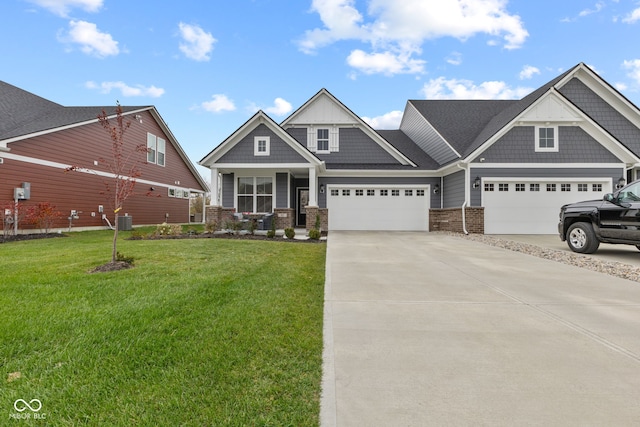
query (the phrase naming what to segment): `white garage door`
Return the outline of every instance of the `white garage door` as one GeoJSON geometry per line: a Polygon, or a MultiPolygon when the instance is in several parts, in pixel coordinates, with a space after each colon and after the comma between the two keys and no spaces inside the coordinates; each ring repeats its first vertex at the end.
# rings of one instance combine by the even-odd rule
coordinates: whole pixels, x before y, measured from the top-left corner
{"type": "Polygon", "coordinates": [[[328,186],[327,202],[329,225],[329,230],[385,230],[408,231],[428,231],[429,191],[429,186],[328,186]]]}
{"type": "Polygon", "coordinates": [[[605,193],[611,192],[611,181],[599,179],[574,181],[562,180],[495,180],[484,179],[482,190],[482,204],[485,209],[485,234],[557,234],[557,229],[559,210],[563,204],[586,200],[601,199],[605,193]]]}

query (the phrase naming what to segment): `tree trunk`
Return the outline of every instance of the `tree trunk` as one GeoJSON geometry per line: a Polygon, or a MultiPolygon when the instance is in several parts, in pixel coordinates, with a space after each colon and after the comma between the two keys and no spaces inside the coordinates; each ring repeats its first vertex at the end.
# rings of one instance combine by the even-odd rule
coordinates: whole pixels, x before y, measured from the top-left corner
{"type": "Polygon", "coordinates": [[[118,217],[119,215],[116,211],[115,215],[114,234],[113,238],[112,257],[112,263],[115,263],[117,259],[117,247],[118,227],[118,222],[119,224],[118,217]]]}

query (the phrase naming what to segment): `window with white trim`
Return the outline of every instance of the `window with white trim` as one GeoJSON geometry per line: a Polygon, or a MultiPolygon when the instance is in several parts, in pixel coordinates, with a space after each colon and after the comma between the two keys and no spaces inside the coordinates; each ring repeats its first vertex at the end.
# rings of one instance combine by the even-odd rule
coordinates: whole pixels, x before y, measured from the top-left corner
{"type": "Polygon", "coordinates": [[[329,129],[323,128],[317,130],[317,136],[316,147],[317,152],[329,152],[329,129]]]}
{"type": "Polygon", "coordinates": [[[375,196],[375,190],[373,189],[367,189],[367,196],[375,196]]]}
{"type": "Polygon", "coordinates": [[[603,190],[602,184],[592,184],[592,191],[597,192],[602,192],[603,190]]]}
{"type": "Polygon", "coordinates": [[[492,183],[485,183],[484,186],[484,191],[494,191],[494,184],[492,183]]]}
{"type": "Polygon", "coordinates": [[[400,194],[400,190],[396,189],[392,189],[392,196],[399,196],[400,194]]]}
{"type": "Polygon", "coordinates": [[[569,183],[562,183],[561,186],[561,192],[570,192],[571,190],[571,184],[569,183]]]}
{"type": "Polygon", "coordinates": [[[515,186],[515,191],[518,192],[524,192],[526,187],[524,183],[516,183],[515,186]]]}
{"type": "Polygon", "coordinates": [[[388,196],[388,190],[386,189],[381,189],[380,192],[380,196],[388,196]]]}
{"type": "Polygon", "coordinates": [[[540,184],[538,183],[531,183],[530,186],[529,191],[534,192],[539,192],[540,190],[540,184]]]}
{"type": "Polygon", "coordinates": [[[270,136],[255,136],[254,139],[254,156],[270,156],[270,136]]]}
{"type": "Polygon", "coordinates": [[[542,152],[558,152],[558,127],[540,127],[536,127],[536,144],[535,151],[542,152]]]}
{"type": "Polygon", "coordinates": [[[413,196],[413,190],[408,189],[406,190],[405,191],[405,196],[413,196]]]}
{"type": "Polygon", "coordinates": [[[342,192],[342,196],[350,196],[350,190],[348,189],[343,189],[342,192]]]}
{"type": "Polygon", "coordinates": [[[555,192],[556,190],[556,184],[554,183],[552,184],[546,184],[546,191],[551,192],[555,192]]]}
{"type": "Polygon", "coordinates": [[[509,184],[507,183],[499,183],[498,191],[503,192],[505,192],[509,191],[509,184]]]}
{"type": "Polygon", "coordinates": [[[273,204],[273,179],[270,177],[238,177],[237,202],[237,212],[262,213],[271,213],[273,204]]]}
{"type": "Polygon", "coordinates": [[[584,183],[579,183],[578,186],[578,192],[587,192],[588,190],[588,184],[584,183]]]}
{"type": "Polygon", "coordinates": [[[166,146],[166,142],[164,139],[150,133],[147,133],[147,162],[161,166],[165,166],[166,146]]]}
{"type": "Polygon", "coordinates": [[[339,196],[339,190],[337,189],[331,189],[331,196],[339,196]]]}
{"type": "Polygon", "coordinates": [[[355,191],[355,195],[358,196],[363,196],[364,193],[362,189],[356,189],[355,191]]]}
{"type": "Polygon", "coordinates": [[[421,189],[417,189],[419,190],[416,190],[416,195],[420,197],[423,197],[425,194],[425,190],[421,189]]]}

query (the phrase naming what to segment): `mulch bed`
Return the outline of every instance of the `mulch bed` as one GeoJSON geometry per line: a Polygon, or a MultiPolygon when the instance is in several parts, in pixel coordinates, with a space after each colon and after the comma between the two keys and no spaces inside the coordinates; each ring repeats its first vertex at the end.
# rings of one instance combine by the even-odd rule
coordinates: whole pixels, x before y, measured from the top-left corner
{"type": "MultiPolygon", "coordinates": [[[[206,233],[200,234],[185,234],[174,236],[158,236],[152,235],[141,237],[131,237],[127,240],[153,240],[176,239],[220,239],[243,240],[252,240],[273,241],[299,243],[325,243],[325,240],[301,239],[288,239],[281,236],[270,238],[265,235],[238,234],[228,233],[218,233],[214,234],[206,233]]],[[[327,235],[324,232],[323,236],[327,235]]]]}
{"type": "Polygon", "coordinates": [[[67,235],[59,233],[36,233],[32,234],[23,234],[4,236],[0,236],[0,243],[6,243],[10,242],[32,240],[49,238],[66,237],[67,235]]]}

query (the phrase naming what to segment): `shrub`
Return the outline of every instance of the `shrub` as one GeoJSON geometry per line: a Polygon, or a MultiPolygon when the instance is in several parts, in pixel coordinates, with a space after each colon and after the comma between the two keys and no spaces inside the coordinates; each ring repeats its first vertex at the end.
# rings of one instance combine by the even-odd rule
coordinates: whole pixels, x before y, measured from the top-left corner
{"type": "Polygon", "coordinates": [[[241,230],[243,226],[243,222],[233,219],[229,219],[225,221],[224,225],[225,231],[226,229],[228,233],[232,233],[236,234],[241,230]]]}
{"type": "Polygon", "coordinates": [[[276,223],[275,218],[272,218],[271,221],[271,225],[270,229],[267,233],[267,237],[270,238],[274,238],[276,234],[276,223]]]}
{"type": "Polygon", "coordinates": [[[129,257],[125,256],[119,252],[117,252],[116,257],[116,261],[119,262],[125,262],[126,264],[133,265],[134,263],[134,257],[129,257]]]}
{"type": "Polygon", "coordinates": [[[144,233],[139,230],[135,229],[131,232],[130,239],[133,240],[141,240],[145,238],[146,237],[145,233],[144,233]]]}
{"type": "Polygon", "coordinates": [[[319,240],[321,236],[321,232],[318,229],[314,228],[310,230],[308,234],[310,239],[315,240],[319,240]]]}
{"type": "Polygon", "coordinates": [[[255,220],[251,219],[249,219],[247,223],[247,224],[246,228],[251,235],[253,235],[254,234],[256,229],[257,229],[257,223],[255,220]]]}
{"type": "Polygon", "coordinates": [[[62,213],[56,210],[56,207],[49,202],[41,202],[36,205],[31,207],[27,211],[27,222],[36,226],[44,233],[49,233],[49,231],[57,220],[62,218],[62,213]]]}
{"type": "Polygon", "coordinates": [[[316,230],[320,230],[321,228],[321,224],[320,215],[318,214],[317,213],[315,219],[315,223],[314,227],[316,230]]]}
{"type": "Polygon", "coordinates": [[[157,226],[155,233],[158,236],[177,236],[182,234],[182,226],[179,224],[169,224],[165,222],[157,226]]]}
{"type": "Polygon", "coordinates": [[[218,230],[218,222],[215,220],[207,220],[204,227],[206,233],[213,233],[218,230]]]}
{"type": "Polygon", "coordinates": [[[285,236],[289,239],[293,239],[295,236],[295,231],[293,228],[289,227],[288,227],[284,229],[285,236]]]}

